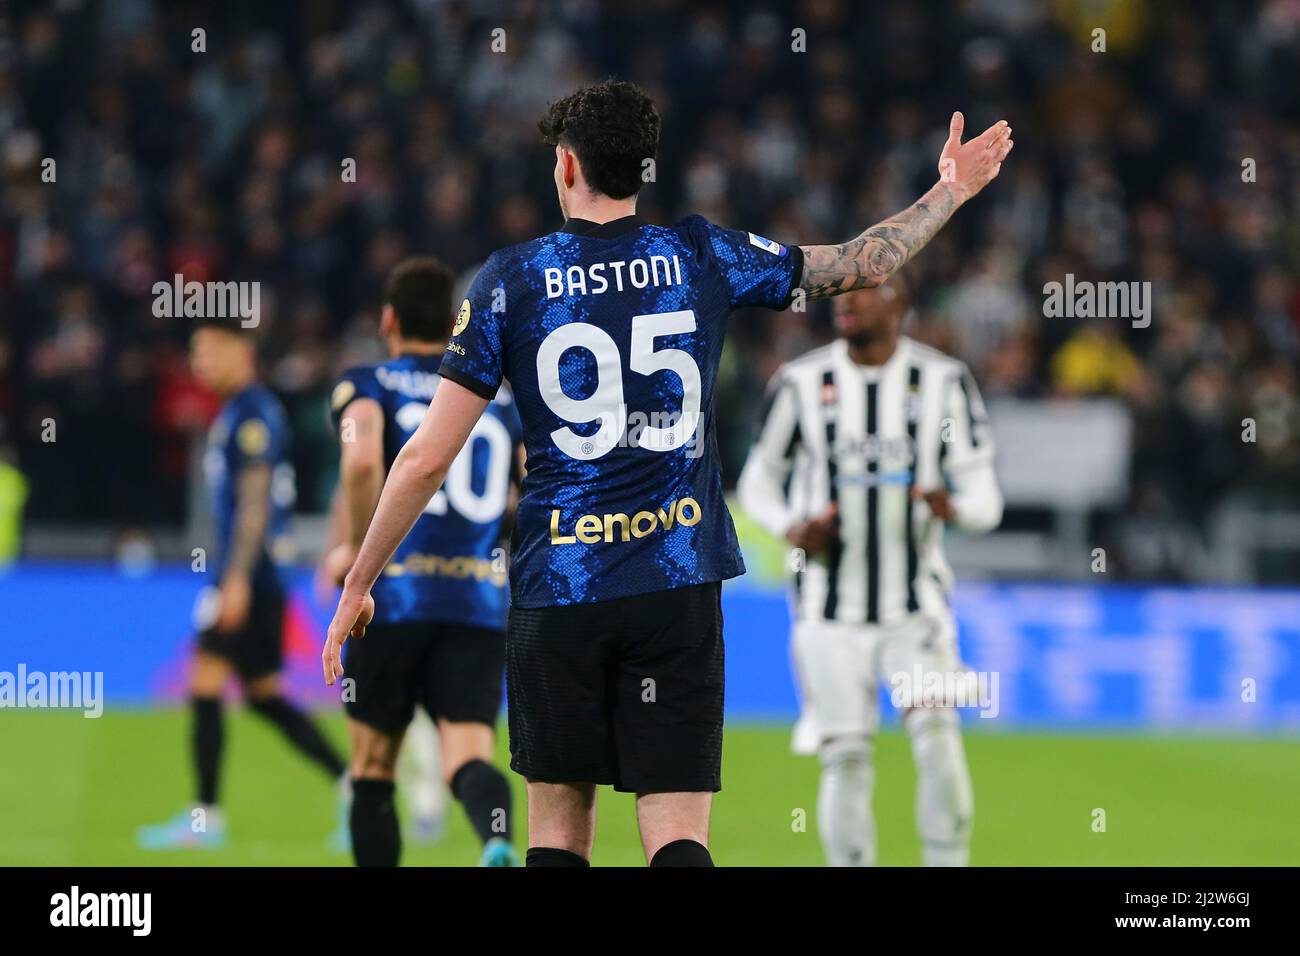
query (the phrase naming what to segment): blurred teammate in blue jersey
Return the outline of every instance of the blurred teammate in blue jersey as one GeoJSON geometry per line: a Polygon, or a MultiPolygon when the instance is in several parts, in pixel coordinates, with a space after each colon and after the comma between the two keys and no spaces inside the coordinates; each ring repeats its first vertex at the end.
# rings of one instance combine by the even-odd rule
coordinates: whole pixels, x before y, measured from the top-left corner
{"type": "Polygon", "coordinates": [[[330,684],[344,673],[339,657],[344,640],[363,634],[374,613],[376,580],[483,413],[508,379],[523,422],[527,464],[514,537],[506,666],[512,767],[529,781],[529,865],[586,866],[593,846],[597,784],[634,792],[643,849],[651,866],[713,865],[707,846],[712,794],[720,789],[723,712],[721,581],[745,570],[723,494],[714,423],[714,389],[729,312],[748,305],[775,309],[882,283],[933,236],[959,206],[995,177],[1012,144],[1006,122],[962,145],[963,118],[954,113],[939,163],[939,181],[914,205],[841,245],[793,247],[691,216],[672,226],[653,225],[636,216],[636,195],[659,144],[660,122],[653,104],[636,86],[613,80],[575,92],[551,106],[540,127],[555,156],[554,179],[565,222],[555,233],[493,253],[468,290],[439,372],[444,380],[422,424],[394,462],[371,525],[347,580],[322,659],[330,684]]]}
{"type": "MultiPolygon", "coordinates": [[[[399,748],[418,705],[437,722],[444,779],[484,843],[484,865],[513,865],[516,861],[510,842],[510,790],[504,775],[491,764],[502,686],[507,605],[505,553],[502,542],[519,455],[521,427],[509,388],[501,386],[450,467],[444,486],[430,497],[372,588],[376,611],[365,639],[349,644],[346,663],[351,684],[344,692],[352,745],[352,847],[358,866],[395,866],[402,846],[394,802],[394,777],[399,748]]],[[[418,258],[399,263],[387,280],[380,330],[392,358],[381,364],[350,369],[334,388],[331,404],[341,448],[340,478],[345,535],[326,560],[329,576],[341,580],[352,564],[376,506],[387,470],[419,425],[440,386],[439,370],[454,320],[451,271],[434,259],[418,258]]]]}
{"type": "Polygon", "coordinates": [[[200,325],[192,336],[191,357],[195,377],[225,400],[209,431],[203,470],[211,491],[216,547],[207,560],[211,584],[196,603],[195,622],[199,635],[191,679],[192,745],[198,785],[197,804],[164,823],[140,829],[138,840],[145,848],[220,847],[227,838],[226,822],[219,806],[219,777],[224,738],[221,696],[232,676],[239,677],[250,708],[278,728],[293,745],[343,786],[344,763],[305,714],[283,696],[280,680],[285,592],[280,566],[293,555],[288,525],[295,495],[293,470],[289,460],[290,438],[285,412],[276,396],[257,380],[254,335],[236,321],[212,320],[200,325]]]}

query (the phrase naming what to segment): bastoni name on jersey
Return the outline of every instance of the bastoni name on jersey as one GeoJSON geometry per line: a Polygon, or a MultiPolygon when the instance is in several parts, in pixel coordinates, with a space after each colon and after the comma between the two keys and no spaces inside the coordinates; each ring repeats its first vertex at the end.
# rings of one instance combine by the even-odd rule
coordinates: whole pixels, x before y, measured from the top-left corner
{"type": "Polygon", "coordinates": [[[605,293],[611,289],[620,292],[629,287],[639,289],[683,284],[679,256],[657,256],[573,266],[564,269],[553,267],[544,270],[547,298],[553,298],[565,295],[593,295],[605,293]]]}

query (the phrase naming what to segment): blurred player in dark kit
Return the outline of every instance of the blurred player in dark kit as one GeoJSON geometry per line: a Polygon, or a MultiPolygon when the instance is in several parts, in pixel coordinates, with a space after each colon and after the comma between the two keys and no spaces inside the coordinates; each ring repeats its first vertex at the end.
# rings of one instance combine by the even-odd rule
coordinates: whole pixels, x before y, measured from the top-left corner
{"type": "MultiPolygon", "coordinates": [[[[358,865],[397,865],[402,843],[394,803],[394,776],[403,738],[419,706],[437,723],[444,778],[483,843],[482,865],[509,866],[517,863],[510,841],[511,794],[505,777],[491,762],[502,690],[507,599],[503,527],[509,515],[520,450],[520,425],[509,388],[501,386],[453,463],[444,487],[432,495],[373,588],[377,609],[366,639],[349,644],[346,667],[353,684],[345,693],[353,757],[352,847],[358,865]]],[[[327,576],[339,582],[351,566],[368,527],[389,467],[425,416],[428,405],[442,384],[438,372],[453,326],[452,273],[434,258],[415,258],[399,263],[388,277],[379,330],[392,357],[384,363],[350,369],[334,387],[331,404],[340,439],[340,543],[326,556],[327,576]]]]}
{"type": "Polygon", "coordinates": [[[207,570],[212,584],[201,594],[195,609],[195,625],[199,632],[190,686],[193,717],[192,746],[198,783],[197,803],[164,823],[139,829],[138,839],[143,848],[220,848],[227,840],[227,823],[219,805],[219,780],[224,739],[221,697],[232,676],[238,677],[250,708],[281,731],[292,745],[320,767],[346,792],[345,764],[310,719],[283,696],[280,680],[285,592],[282,567],[292,555],[289,522],[295,495],[293,470],[289,460],[290,436],[284,409],[272,391],[258,381],[254,332],[234,320],[203,320],[191,336],[191,362],[195,376],[225,402],[210,428],[203,465],[211,494],[216,546],[207,570]]]}

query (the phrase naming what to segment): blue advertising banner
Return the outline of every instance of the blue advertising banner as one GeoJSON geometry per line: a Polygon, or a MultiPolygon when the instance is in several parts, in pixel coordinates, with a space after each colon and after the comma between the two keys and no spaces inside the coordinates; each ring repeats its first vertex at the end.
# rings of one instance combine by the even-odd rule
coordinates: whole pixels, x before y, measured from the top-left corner
{"type": "MultiPolygon", "coordinates": [[[[1176,729],[1231,732],[1300,730],[1300,590],[970,583],[959,586],[955,602],[963,658],[995,692],[985,720],[974,709],[966,715],[973,730],[996,730],[1015,727],[1176,729]]],[[[112,705],[143,705],[182,699],[192,641],[191,609],[202,580],[185,568],[165,567],[131,575],[109,565],[26,564],[0,575],[0,601],[12,611],[0,645],[0,688],[14,689],[18,674],[102,673],[104,698],[112,705]]],[[[724,589],[727,648],[727,707],[732,718],[792,721],[799,709],[789,667],[787,603],[779,589],[741,580],[724,589]]],[[[290,692],[322,704],[337,699],[321,682],[319,652],[332,606],[312,594],[310,574],[299,573],[286,614],[285,647],[290,692]]],[[[17,705],[0,692],[0,707],[17,705]]]]}

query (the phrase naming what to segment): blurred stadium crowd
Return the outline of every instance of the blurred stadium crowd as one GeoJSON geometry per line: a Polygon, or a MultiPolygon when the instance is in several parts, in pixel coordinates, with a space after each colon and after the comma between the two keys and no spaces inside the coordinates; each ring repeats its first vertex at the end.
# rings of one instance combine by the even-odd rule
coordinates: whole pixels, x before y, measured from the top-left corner
{"type": "MultiPolygon", "coordinates": [[[[916,263],[921,302],[910,332],[966,359],[988,398],[1116,396],[1134,411],[1137,435],[1127,517],[1195,534],[1224,494],[1293,501],[1300,481],[1300,1],[1181,4],[1071,0],[712,2],[693,0],[505,2],[102,2],[17,3],[0,33],[0,445],[31,482],[28,521],[98,521],[145,528],[182,521],[191,443],[215,409],[187,373],[185,328],[152,314],[152,285],[182,272],[187,280],[259,280],[267,375],[293,417],[301,508],[322,510],[333,482],[334,448],[322,407],[335,375],[348,364],[376,358],[375,323],[384,273],[406,254],[434,253],[468,273],[492,250],[558,226],[549,155],[534,126],[547,101],[585,81],[614,73],[647,86],[665,118],[663,148],[641,210],[661,222],[694,212],[789,243],[840,241],[911,202],[931,181],[950,110],[964,109],[969,131],[1008,117],[1019,147],[996,186],[965,210],[916,263]],[[1151,281],[1156,299],[1152,324],[1043,318],[1043,286],[1072,272],[1078,279],[1151,281]],[[1093,52],[1093,26],[1106,25],[1106,52],[1093,52]],[[57,159],[57,181],[41,181],[43,158],[57,159]],[[1243,418],[1257,421],[1257,441],[1242,442],[1243,418]],[[42,443],[42,421],[53,418],[59,440],[42,443]],[[344,159],[356,159],[356,182],[341,181],[344,159]],[[192,52],[194,28],[206,30],[206,52],[192,52]]],[[[781,361],[830,337],[821,305],[802,313],[736,315],[720,386],[719,425],[728,480],[738,476],[766,379],[781,361]]],[[[1178,576],[1177,558],[1131,571],[1178,576]]]]}

